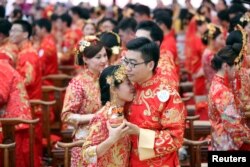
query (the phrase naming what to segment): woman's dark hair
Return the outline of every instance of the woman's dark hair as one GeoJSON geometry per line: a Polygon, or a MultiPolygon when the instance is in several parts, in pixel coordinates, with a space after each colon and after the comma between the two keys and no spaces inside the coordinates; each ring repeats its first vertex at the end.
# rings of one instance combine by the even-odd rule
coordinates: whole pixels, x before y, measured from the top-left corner
{"type": "Polygon", "coordinates": [[[50,17],[51,22],[55,21],[60,17],[58,15],[53,13],[50,17]]]}
{"type": "Polygon", "coordinates": [[[209,40],[212,40],[210,39],[214,40],[222,33],[220,28],[214,25],[210,25],[213,27],[207,29],[202,36],[202,40],[203,44],[207,45],[209,44],[209,40]]]}
{"type": "Polygon", "coordinates": [[[212,21],[208,18],[206,16],[204,20],[196,20],[196,24],[199,26],[200,26],[206,23],[210,23],[212,21]]]}
{"type": "Polygon", "coordinates": [[[9,36],[9,32],[12,26],[12,24],[6,19],[0,19],[0,33],[1,33],[7,37],[9,36]]]}
{"type": "MultiPolygon", "coordinates": [[[[217,71],[221,69],[223,63],[227,63],[229,66],[233,66],[235,64],[235,60],[239,55],[243,46],[242,45],[242,35],[240,31],[238,30],[234,31],[232,31],[229,35],[226,41],[226,47],[225,47],[218,52],[212,60],[212,67],[217,71]]],[[[243,56],[242,57],[243,59],[243,56]]]]}
{"type": "MultiPolygon", "coordinates": [[[[107,82],[107,77],[110,76],[114,75],[114,74],[118,68],[121,66],[119,65],[112,65],[108,67],[103,70],[100,76],[99,81],[101,97],[101,102],[103,106],[104,104],[105,106],[106,102],[110,101],[110,86],[107,82]]],[[[114,80],[114,86],[117,88],[121,83],[116,80],[114,80]]],[[[115,79],[114,76],[113,79],[115,79]]]]}
{"type": "Polygon", "coordinates": [[[106,49],[108,57],[112,56],[113,52],[112,54],[112,47],[116,46],[120,47],[121,45],[121,40],[118,34],[117,34],[113,32],[104,32],[102,33],[98,36],[100,40],[104,45],[106,49]]]}
{"type": "MultiPolygon", "coordinates": [[[[140,38],[136,38],[128,42],[126,46],[128,50],[131,50],[140,52],[142,58],[145,62],[154,61],[154,66],[153,71],[155,70],[158,64],[159,59],[160,55],[160,52],[159,47],[155,42],[151,41],[148,39],[144,37],[138,37],[140,38]]],[[[145,64],[147,64],[146,62],[145,64]]]]}
{"type": "Polygon", "coordinates": [[[236,58],[237,58],[241,49],[241,47],[236,43],[237,44],[232,44],[234,45],[227,46],[220,50],[214,57],[211,62],[213,69],[217,71],[221,69],[223,63],[227,63],[230,66],[232,66],[236,63],[234,63],[236,58]]]}
{"type": "Polygon", "coordinates": [[[217,13],[217,18],[218,16],[219,20],[223,21],[230,22],[230,19],[229,14],[227,9],[220,11],[217,13]]]}
{"type": "Polygon", "coordinates": [[[230,32],[234,31],[235,28],[237,24],[240,24],[242,27],[241,21],[240,23],[240,18],[244,15],[241,13],[236,14],[232,19],[230,19],[229,33],[230,32]]]}
{"type": "Polygon", "coordinates": [[[81,42],[83,41],[80,41],[77,49],[76,50],[77,54],[76,52],[76,64],[78,65],[82,65],[84,64],[83,57],[83,56],[89,59],[94,57],[97,53],[101,51],[101,50],[104,46],[103,43],[98,40],[94,40],[88,41],[87,39],[87,42],[90,42],[90,46],[86,46],[82,52],[80,50],[81,44],[82,46],[81,42]]]}
{"type": "Polygon", "coordinates": [[[121,46],[121,41],[119,35],[112,32],[104,32],[100,34],[99,37],[100,40],[105,46],[110,48],[114,46],[121,46]]]}

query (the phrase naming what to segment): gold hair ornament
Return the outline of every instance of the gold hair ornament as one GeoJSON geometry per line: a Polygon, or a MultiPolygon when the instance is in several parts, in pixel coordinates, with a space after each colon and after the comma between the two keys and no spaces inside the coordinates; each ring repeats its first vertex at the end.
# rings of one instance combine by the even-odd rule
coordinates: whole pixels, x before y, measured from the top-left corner
{"type": "Polygon", "coordinates": [[[91,42],[99,41],[99,40],[96,36],[90,35],[88,36],[86,36],[79,42],[78,47],[76,47],[74,51],[75,51],[76,63],[77,64],[79,64],[79,62],[78,58],[79,54],[84,52],[85,48],[90,46],[91,44],[91,42]]]}
{"type": "Polygon", "coordinates": [[[236,29],[240,31],[242,35],[242,48],[238,56],[238,58],[237,56],[234,62],[235,64],[239,64],[239,63],[244,55],[245,55],[247,43],[247,35],[246,31],[242,28],[242,25],[241,27],[238,23],[236,26],[236,29]]]}
{"type": "Polygon", "coordinates": [[[108,31],[108,33],[110,33],[114,35],[115,36],[116,36],[117,41],[119,44],[120,46],[121,41],[120,36],[116,33],[112,31],[108,31]]]}
{"type": "Polygon", "coordinates": [[[107,76],[106,80],[108,84],[112,87],[114,87],[114,84],[116,80],[118,83],[122,83],[126,77],[126,67],[124,65],[120,65],[117,70],[113,73],[111,75],[107,76]]]}
{"type": "Polygon", "coordinates": [[[110,49],[112,50],[112,54],[115,54],[116,55],[120,53],[120,46],[114,46],[110,49]]]}
{"type": "Polygon", "coordinates": [[[250,22],[250,12],[246,12],[240,19],[240,22],[245,22],[243,21],[250,22]]]}

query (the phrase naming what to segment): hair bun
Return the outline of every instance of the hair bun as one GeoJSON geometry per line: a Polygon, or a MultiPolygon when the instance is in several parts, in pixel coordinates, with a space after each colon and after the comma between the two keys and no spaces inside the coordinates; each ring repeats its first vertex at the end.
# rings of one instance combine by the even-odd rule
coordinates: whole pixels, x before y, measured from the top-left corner
{"type": "Polygon", "coordinates": [[[223,62],[223,59],[218,55],[220,54],[216,54],[211,61],[211,65],[213,69],[217,71],[218,70],[220,69],[223,62]]]}
{"type": "Polygon", "coordinates": [[[232,46],[233,51],[237,53],[238,54],[239,54],[242,48],[242,44],[240,43],[234,43],[232,46]]]}

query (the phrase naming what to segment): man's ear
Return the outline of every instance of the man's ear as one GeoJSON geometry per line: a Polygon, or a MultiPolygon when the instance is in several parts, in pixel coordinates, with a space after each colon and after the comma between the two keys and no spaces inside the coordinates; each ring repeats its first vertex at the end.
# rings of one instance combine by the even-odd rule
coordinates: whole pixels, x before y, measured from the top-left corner
{"type": "Polygon", "coordinates": [[[29,33],[28,32],[24,32],[23,36],[24,34],[24,38],[28,39],[29,37],[29,33]]]}
{"type": "Polygon", "coordinates": [[[153,71],[153,70],[155,63],[153,60],[151,61],[147,64],[150,70],[153,71]]]}

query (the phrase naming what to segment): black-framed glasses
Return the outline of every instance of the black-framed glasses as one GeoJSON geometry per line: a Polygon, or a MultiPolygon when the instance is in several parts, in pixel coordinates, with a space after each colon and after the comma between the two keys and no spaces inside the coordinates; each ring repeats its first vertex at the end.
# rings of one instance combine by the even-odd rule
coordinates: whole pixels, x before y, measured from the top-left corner
{"type": "Polygon", "coordinates": [[[122,60],[122,61],[125,66],[130,66],[128,67],[134,68],[138,65],[144,64],[149,62],[153,60],[147,60],[143,62],[138,63],[134,63],[125,58],[122,60]]]}

